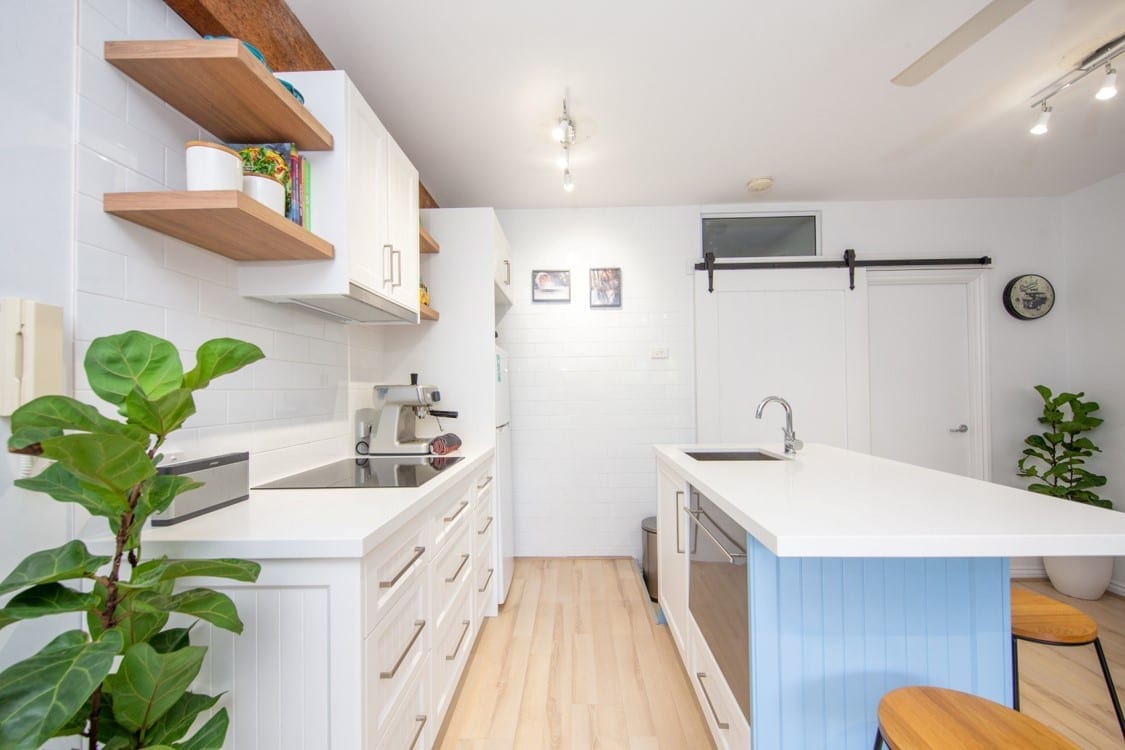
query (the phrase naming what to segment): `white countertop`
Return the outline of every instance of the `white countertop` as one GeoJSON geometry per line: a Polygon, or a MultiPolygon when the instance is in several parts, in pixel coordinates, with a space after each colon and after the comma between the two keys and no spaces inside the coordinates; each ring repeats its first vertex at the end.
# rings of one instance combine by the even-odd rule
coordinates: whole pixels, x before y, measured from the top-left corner
{"type": "Polygon", "coordinates": [[[981,557],[1091,555],[1125,555],[1125,514],[1036,494],[1027,491],[818,444],[806,445],[795,457],[777,461],[698,461],[684,454],[684,450],[760,450],[780,456],[781,446],[713,445],[656,446],[657,460],[681,475],[778,556],[807,557],[981,557]]]}
{"type": "MultiPolygon", "coordinates": [[[[451,455],[464,458],[418,488],[251,490],[249,499],[174,525],[146,529],[143,538],[147,557],[164,554],[174,557],[238,557],[250,559],[337,558],[360,558],[445,492],[466,480],[494,454],[494,447],[463,446],[451,455]]],[[[111,545],[112,539],[106,536],[88,539],[93,549],[100,542],[111,545]]]]}

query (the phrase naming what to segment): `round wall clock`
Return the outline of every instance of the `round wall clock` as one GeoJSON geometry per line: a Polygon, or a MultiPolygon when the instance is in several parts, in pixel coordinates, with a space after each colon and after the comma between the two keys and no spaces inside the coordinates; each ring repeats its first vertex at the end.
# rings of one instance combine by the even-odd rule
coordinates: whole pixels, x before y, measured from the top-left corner
{"type": "Polygon", "coordinates": [[[1003,290],[1003,303],[1007,312],[1018,319],[1025,320],[1041,318],[1051,310],[1055,301],[1055,293],[1052,285],[1045,277],[1035,274],[1025,274],[1011,279],[1003,290]]]}

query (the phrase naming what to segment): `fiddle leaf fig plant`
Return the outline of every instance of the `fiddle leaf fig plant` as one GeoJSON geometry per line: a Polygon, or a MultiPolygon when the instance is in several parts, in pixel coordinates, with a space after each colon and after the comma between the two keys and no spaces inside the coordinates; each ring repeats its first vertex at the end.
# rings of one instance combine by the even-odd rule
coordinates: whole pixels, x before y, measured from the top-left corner
{"type": "Polygon", "coordinates": [[[229,721],[225,708],[213,713],[189,739],[184,739],[202,712],[211,709],[219,698],[188,691],[202,664],[206,649],[189,643],[190,627],[168,627],[173,612],[237,633],[244,629],[231,599],[212,589],[176,587],[178,579],[208,577],[254,582],[260,571],[258,563],[232,559],[204,560],[142,559],[142,527],[151,516],[166,509],[178,495],[201,486],[185,476],[158,473],[161,446],[195,411],[193,392],[264,357],[258,346],[233,339],[214,339],[199,346],[195,368],[185,372],[174,344],[146,333],[131,331],[93,340],[83,363],[91,390],[117,409],[123,420],[108,418],[93,406],[59,394],[37,398],[12,413],[9,452],[46,458],[52,462],[36,476],[16,480],[16,486],[77,505],[106,521],[113,538],[111,555],[94,554],[79,540],[28,555],[0,584],[0,597],[12,595],[0,612],[0,629],[25,620],[61,614],[84,615],[86,628],[64,631],[35,654],[0,672],[0,749],[31,750],[53,738],[80,735],[89,750],[221,750],[229,721]]]}
{"type": "Polygon", "coordinates": [[[1030,491],[1105,508],[1112,508],[1112,502],[1101,497],[1093,490],[1106,484],[1107,478],[1086,469],[1086,459],[1102,450],[1086,434],[1104,423],[1102,419],[1092,415],[1101,408],[1097,402],[1083,400],[1085,392],[1053,394],[1047,386],[1037,385],[1035,389],[1043,400],[1043,413],[1037,420],[1047,428],[1044,432],[1030,435],[1024,441],[1026,447],[1018,463],[1018,476],[1035,479],[1028,487],[1030,491]]]}

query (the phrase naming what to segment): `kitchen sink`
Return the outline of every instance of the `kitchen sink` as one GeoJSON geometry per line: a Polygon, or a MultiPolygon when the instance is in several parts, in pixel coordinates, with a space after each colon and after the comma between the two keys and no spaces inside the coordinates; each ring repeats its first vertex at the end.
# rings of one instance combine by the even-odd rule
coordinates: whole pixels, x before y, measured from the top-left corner
{"type": "Polygon", "coordinates": [[[779,457],[758,451],[685,451],[686,455],[698,461],[771,461],[784,460],[779,457]]]}

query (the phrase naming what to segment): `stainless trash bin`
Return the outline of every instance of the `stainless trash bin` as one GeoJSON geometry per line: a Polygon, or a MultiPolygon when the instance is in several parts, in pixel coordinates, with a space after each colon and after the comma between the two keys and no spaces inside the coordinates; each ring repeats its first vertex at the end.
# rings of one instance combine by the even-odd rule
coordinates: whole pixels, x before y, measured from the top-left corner
{"type": "Polygon", "coordinates": [[[658,600],[657,527],[657,520],[654,515],[643,519],[641,526],[642,530],[642,573],[650,598],[654,602],[658,600]]]}

